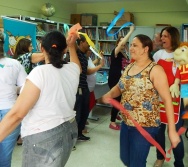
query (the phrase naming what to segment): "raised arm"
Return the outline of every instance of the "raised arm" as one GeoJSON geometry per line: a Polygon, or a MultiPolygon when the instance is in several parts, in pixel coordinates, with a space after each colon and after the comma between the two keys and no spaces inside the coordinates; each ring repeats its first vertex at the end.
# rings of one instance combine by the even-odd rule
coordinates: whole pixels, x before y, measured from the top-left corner
{"type": "Polygon", "coordinates": [[[87,71],[87,75],[88,75],[92,74],[96,72],[101,68],[104,66],[104,58],[100,60],[100,64],[95,67],[91,68],[88,68],[87,71]]]}
{"type": "Polygon", "coordinates": [[[131,27],[130,25],[130,30],[129,31],[126,35],[119,43],[115,49],[115,54],[117,57],[117,54],[121,51],[122,45],[125,45],[128,40],[133,32],[135,28],[133,24],[131,27]]]}
{"type": "Polygon", "coordinates": [[[67,37],[67,42],[70,58],[70,62],[74,62],[75,63],[79,66],[80,70],[80,74],[82,72],[82,68],[76,52],[76,40],[78,37],[76,33],[74,33],[72,34],[67,37]]]}
{"type": "Polygon", "coordinates": [[[32,53],[31,60],[32,63],[36,63],[40,62],[44,60],[44,56],[43,53],[32,53]]]}
{"type": "Polygon", "coordinates": [[[102,59],[99,60],[97,57],[98,61],[97,59],[98,62],[100,64],[96,65],[97,63],[97,62],[92,62],[97,66],[93,67],[94,68],[88,68],[87,71],[87,75],[93,74],[94,73],[98,71],[99,69],[100,71],[100,67],[101,69],[104,65],[105,62],[104,59],[102,51],[100,54],[102,58],[102,59]]]}
{"type": "Polygon", "coordinates": [[[94,65],[98,65],[100,62],[101,61],[105,61],[103,60],[102,60],[103,59],[104,59],[104,55],[102,54],[104,54],[101,50],[100,55],[100,56],[103,58],[101,60],[101,57],[100,59],[98,56],[93,62],[94,65]]]}

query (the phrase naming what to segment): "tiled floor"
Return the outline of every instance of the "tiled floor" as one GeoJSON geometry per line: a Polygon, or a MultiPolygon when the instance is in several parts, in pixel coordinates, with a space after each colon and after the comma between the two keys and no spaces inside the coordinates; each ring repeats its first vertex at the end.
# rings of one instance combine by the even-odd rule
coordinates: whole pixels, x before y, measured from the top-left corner
{"type": "MultiPolygon", "coordinates": [[[[76,146],[76,150],[72,152],[68,161],[66,165],[66,167],[122,167],[124,166],[120,160],[119,155],[119,131],[112,130],[108,128],[109,124],[110,114],[110,108],[96,106],[93,111],[93,114],[99,117],[99,121],[95,121],[89,120],[89,125],[87,125],[88,130],[89,132],[87,136],[91,137],[91,141],[85,142],[78,142],[76,146]]],[[[21,167],[21,161],[22,157],[21,153],[22,151],[22,147],[20,146],[16,146],[13,155],[12,167],[21,167]]],[[[154,162],[156,159],[155,147],[151,147],[151,148],[147,162],[147,167],[152,167],[154,162]]],[[[185,167],[188,167],[188,141],[183,134],[185,149],[185,157],[184,159],[185,167]]],[[[166,161],[163,167],[173,167],[173,154],[172,157],[171,161],[167,163],[166,161]]],[[[169,148],[169,144],[168,143],[167,148],[169,148]]]]}

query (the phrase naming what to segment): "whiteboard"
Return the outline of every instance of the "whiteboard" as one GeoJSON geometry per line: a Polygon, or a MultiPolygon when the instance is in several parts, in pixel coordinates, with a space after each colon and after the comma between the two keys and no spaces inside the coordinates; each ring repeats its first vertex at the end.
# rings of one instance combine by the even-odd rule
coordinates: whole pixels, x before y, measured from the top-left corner
{"type": "Polygon", "coordinates": [[[140,26],[142,27],[136,26],[134,31],[131,35],[129,39],[129,45],[131,43],[133,38],[137,35],[139,34],[143,34],[148,36],[152,39],[153,39],[155,31],[155,28],[154,27],[150,27],[140,26]]]}

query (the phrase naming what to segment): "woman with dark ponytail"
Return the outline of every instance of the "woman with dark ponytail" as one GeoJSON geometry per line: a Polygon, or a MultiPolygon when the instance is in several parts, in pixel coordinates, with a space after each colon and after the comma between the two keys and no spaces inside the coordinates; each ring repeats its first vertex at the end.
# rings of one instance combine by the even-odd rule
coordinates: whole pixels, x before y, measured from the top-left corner
{"type": "Polygon", "coordinates": [[[78,34],[74,33],[66,39],[64,35],[57,31],[52,31],[43,38],[41,46],[41,51],[45,58],[45,65],[38,66],[33,69],[28,76],[25,84],[17,101],[7,116],[0,123],[0,142],[22,121],[21,129],[21,133],[23,141],[23,159],[22,165],[23,167],[32,165],[32,167],[38,166],[43,167],[64,167],[70,155],[72,149],[77,139],[77,132],[78,134],[77,125],[75,119],[75,111],[73,110],[76,98],[77,89],[79,81],[79,77],[81,70],[80,63],[77,57],[75,46],[75,42],[78,34]],[[70,56],[70,63],[66,64],[63,60],[63,55],[67,49],[68,45],[70,56]]]}

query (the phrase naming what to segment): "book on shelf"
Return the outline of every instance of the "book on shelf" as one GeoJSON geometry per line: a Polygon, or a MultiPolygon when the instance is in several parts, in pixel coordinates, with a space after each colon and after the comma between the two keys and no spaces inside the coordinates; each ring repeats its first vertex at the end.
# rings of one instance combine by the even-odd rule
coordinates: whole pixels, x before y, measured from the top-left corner
{"type": "Polygon", "coordinates": [[[91,28],[84,28],[81,30],[84,34],[85,32],[91,40],[96,40],[96,29],[94,28],[95,29],[91,28]]]}
{"type": "Polygon", "coordinates": [[[188,27],[186,27],[185,29],[184,27],[183,34],[183,40],[184,42],[188,42],[188,27]]]}
{"type": "Polygon", "coordinates": [[[70,26],[69,26],[66,28],[62,25],[59,26],[59,31],[66,36],[67,36],[69,30],[68,27],[70,28],[70,26]]]}
{"type": "Polygon", "coordinates": [[[57,25],[53,24],[51,24],[43,23],[43,27],[42,27],[44,31],[49,32],[55,30],[57,30],[57,25]]]}
{"type": "Polygon", "coordinates": [[[110,56],[104,56],[104,64],[103,68],[108,68],[106,69],[110,68],[111,59],[110,56]]]}
{"type": "MultiPolygon", "coordinates": [[[[99,38],[97,39],[102,40],[115,40],[119,37],[116,35],[112,36],[108,36],[107,32],[106,34],[106,29],[98,29],[98,32],[99,38]]],[[[111,30],[111,33],[115,33],[115,30],[111,30]]]]}
{"type": "Polygon", "coordinates": [[[110,55],[112,51],[115,47],[115,42],[99,42],[99,46],[100,50],[102,50],[104,53],[104,55],[110,55]]]}

